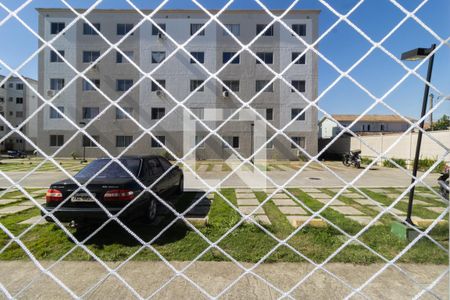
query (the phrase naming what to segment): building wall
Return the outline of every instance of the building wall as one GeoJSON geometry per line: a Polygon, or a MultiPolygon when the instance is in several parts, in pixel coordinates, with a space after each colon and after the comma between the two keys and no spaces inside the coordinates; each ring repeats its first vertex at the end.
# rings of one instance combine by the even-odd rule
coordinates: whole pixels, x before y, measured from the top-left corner
{"type": "MultiPolygon", "coordinates": [[[[109,52],[93,70],[87,72],[86,77],[100,79],[100,90],[112,100],[120,99],[119,106],[133,108],[133,115],[140,124],[126,119],[116,120],[114,106],[101,114],[87,130],[90,135],[100,136],[99,143],[114,156],[124,150],[115,146],[116,135],[132,135],[135,140],[143,136],[127,153],[145,154],[162,152],[161,149],[150,148],[150,135],[165,135],[168,148],[178,155],[183,154],[183,130],[184,106],[188,108],[219,109],[234,111],[242,105],[234,96],[222,97],[222,86],[214,79],[210,79],[205,85],[204,91],[189,96],[191,79],[206,80],[209,76],[208,71],[214,73],[223,66],[222,51],[238,51],[242,48],[228,36],[223,36],[223,29],[214,22],[208,25],[203,36],[196,36],[186,47],[188,51],[203,51],[205,56],[204,69],[196,64],[191,64],[188,55],[181,50],[169,58],[176,46],[167,38],[161,39],[152,35],[152,24],[146,22],[120,45],[121,50],[134,52],[133,60],[139,69],[129,63],[117,65],[115,50],[109,52]],[[133,79],[135,84],[140,79],[139,85],[128,95],[122,99],[122,94],[116,91],[116,79],[133,79]],[[151,91],[151,79],[165,79],[167,92],[160,96],[151,91]],[[170,115],[163,121],[151,120],[151,110],[156,107],[164,108],[170,115]],[[151,63],[151,51],[165,51],[167,60],[163,65],[151,63]],[[184,101],[182,105],[175,108],[177,103],[174,99],[184,101]]],[[[50,154],[57,150],[59,156],[67,156],[74,152],[81,156],[82,148],[82,134],[74,136],[74,124],[91,122],[82,118],[82,107],[99,107],[100,111],[110,105],[98,91],[82,92],[82,79],[71,82],[76,73],[64,63],[49,63],[50,49],[39,54],[39,89],[42,94],[52,97],[48,92],[51,78],[64,78],[67,88],[53,103],[57,106],[62,106],[69,119],[49,119],[50,107],[46,108],[40,119],[39,146],[50,154]],[[49,146],[50,135],[63,134],[66,142],[72,139],[68,145],[62,148],[49,146]]],[[[274,117],[271,123],[277,128],[283,128],[291,119],[291,108],[306,108],[307,102],[291,91],[289,87],[278,80],[274,84],[274,93],[263,93],[255,99],[255,80],[270,79],[275,76],[262,65],[256,63],[256,59],[244,51],[240,57],[240,65],[229,65],[217,75],[222,80],[240,80],[240,89],[237,95],[244,101],[254,100],[251,105],[265,116],[265,108],[272,108],[274,117]]],[[[58,50],[64,50],[66,59],[77,71],[82,71],[90,65],[82,62],[82,51],[99,50],[103,55],[110,47],[101,37],[82,35],[83,23],[79,22],[53,43],[58,50]]],[[[306,48],[285,29],[275,24],[273,37],[261,37],[252,47],[253,51],[273,52],[274,62],[270,67],[276,72],[281,72],[291,61],[291,52],[301,52],[306,48]]],[[[156,23],[165,23],[168,34],[180,44],[190,38],[190,23],[206,23],[209,17],[198,11],[163,11],[153,17],[156,23]]],[[[116,23],[138,23],[141,19],[137,13],[129,11],[117,11],[99,10],[89,14],[89,21],[101,24],[101,33],[114,44],[121,38],[116,33],[116,23]]],[[[256,36],[256,24],[270,23],[270,17],[260,11],[230,11],[220,17],[223,24],[240,24],[240,41],[247,43],[256,36]]],[[[306,99],[313,100],[317,97],[317,56],[309,51],[306,55],[306,64],[293,66],[285,72],[285,80],[306,80],[306,90],[303,94],[306,99]]],[[[300,136],[306,139],[305,148],[313,156],[317,151],[317,110],[310,108],[306,113],[304,121],[297,121],[283,129],[288,136],[300,136]]],[[[251,121],[234,121],[224,125],[220,122],[207,122],[211,129],[221,126],[221,136],[240,136],[239,152],[246,157],[251,153],[250,136],[251,121]]],[[[74,16],[66,10],[54,9],[40,9],[39,32],[47,41],[55,37],[50,34],[50,22],[64,22],[69,25],[74,16]]],[[[294,11],[285,17],[286,24],[306,24],[307,32],[305,42],[312,43],[317,37],[318,11],[294,11]]],[[[298,154],[285,137],[277,137],[273,149],[267,149],[269,158],[292,159],[298,154]]],[[[211,138],[205,143],[205,147],[197,151],[202,158],[226,159],[228,150],[223,148],[222,143],[216,138],[211,138]]],[[[103,149],[89,148],[86,152],[88,156],[105,156],[103,149]]],[[[207,134],[208,130],[197,124],[198,135],[207,134]]],[[[273,129],[268,129],[268,136],[274,133],[273,129]]]]}

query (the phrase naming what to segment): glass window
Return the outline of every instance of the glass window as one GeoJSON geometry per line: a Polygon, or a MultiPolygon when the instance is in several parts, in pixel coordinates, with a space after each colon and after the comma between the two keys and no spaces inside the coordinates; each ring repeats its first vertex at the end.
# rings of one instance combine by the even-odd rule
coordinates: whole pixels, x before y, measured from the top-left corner
{"type": "Polygon", "coordinates": [[[305,92],[305,81],[303,80],[292,80],[291,83],[294,88],[290,90],[292,91],[290,92],[295,92],[295,90],[299,92],[305,92]]]}
{"type": "Polygon", "coordinates": [[[16,90],[23,90],[24,89],[24,85],[21,83],[17,83],[16,86],[16,90]]]}
{"type": "MultiPolygon", "coordinates": [[[[64,117],[57,111],[57,110],[52,107],[50,107],[50,119],[60,119],[64,117]]],[[[63,113],[64,113],[64,108],[65,107],[61,106],[56,107],[63,113]]]]}
{"type": "MultiPolygon", "coordinates": [[[[191,111],[198,119],[203,120],[204,118],[204,108],[190,108],[191,111]]],[[[191,115],[190,114],[190,119],[192,120],[196,119],[191,115]]]]}
{"type": "Polygon", "coordinates": [[[266,120],[271,121],[269,120],[273,120],[273,108],[266,108],[266,120]]]}
{"type": "Polygon", "coordinates": [[[59,62],[63,62],[62,58],[63,57],[65,56],[65,51],[63,50],[58,50],[59,53],[62,57],[60,57],[55,51],[51,50],[50,53],[50,62],[55,63],[59,62]]]}
{"type": "Polygon", "coordinates": [[[91,178],[101,170],[108,164],[108,166],[99,174],[94,178],[129,178],[131,177],[130,173],[137,177],[140,167],[141,163],[141,159],[135,158],[120,158],[119,161],[129,172],[128,172],[120,165],[116,162],[111,162],[111,159],[98,159],[93,161],[84,168],[78,173],[73,177],[78,178],[91,178]]]}
{"type": "MultiPolygon", "coordinates": [[[[237,53],[235,52],[223,52],[223,62],[224,64],[231,60],[231,58],[237,53]]],[[[239,64],[240,62],[240,55],[238,55],[229,63],[232,64],[239,64]]]]}
{"type": "Polygon", "coordinates": [[[303,109],[301,108],[292,108],[291,111],[291,120],[297,120],[301,121],[305,120],[305,112],[301,113],[303,109]]]}
{"type": "MultiPolygon", "coordinates": [[[[204,62],[204,52],[192,52],[190,53],[199,63],[203,64],[204,62]]],[[[190,59],[190,63],[192,64],[196,63],[191,57],[190,59]]]]}
{"type": "Polygon", "coordinates": [[[126,112],[130,115],[132,116],[133,114],[133,108],[131,107],[122,107],[123,111],[120,109],[116,107],[116,119],[120,120],[121,119],[129,119],[127,115],[124,113],[126,112]]]}
{"type": "MultiPolygon", "coordinates": [[[[123,56],[120,52],[116,52],[116,63],[128,63],[129,61],[128,59],[123,56]]],[[[134,51],[122,51],[129,59],[133,61],[134,57],[134,51]]]]}
{"type": "MultiPolygon", "coordinates": [[[[239,80],[224,80],[223,82],[231,91],[235,92],[239,92],[240,84],[239,80]]],[[[228,90],[224,87],[223,86],[223,91],[227,91],[228,90]]]]}
{"type": "Polygon", "coordinates": [[[205,148],[205,143],[201,141],[205,138],[205,135],[201,134],[203,135],[196,135],[195,138],[195,145],[193,146],[197,146],[198,149],[202,149],[205,148]]]}
{"type": "Polygon", "coordinates": [[[291,137],[291,138],[293,141],[293,143],[291,143],[291,148],[298,148],[297,145],[302,148],[306,147],[305,146],[305,137],[295,136],[291,137]]]}
{"type": "MultiPolygon", "coordinates": [[[[83,79],[82,86],[82,90],[85,91],[94,91],[95,89],[93,85],[89,82],[87,80],[83,79]]],[[[99,89],[100,89],[100,79],[90,79],[91,82],[99,89]]]]}
{"type": "MultiPolygon", "coordinates": [[[[153,92],[158,90],[162,90],[161,89],[155,82],[155,81],[152,81],[151,90],[153,92]]],[[[157,83],[158,82],[164,89],[165,87],[165,80],[158,80],[160,79],[156,80],[157,83]]]]}
{"type": "Polygon", "coordinates": [[[16,118],[23,118],[23,111],[16,111],[16,118]]]}
{"type": "Polygon", "coordinates": [[[61,32],[65,27],[65,23],[63,22],[52,22],[51,25],[51,34],[57,34],[61,32]]]}
{"type": "Polygon", "coordinates": [[[292,24],[292,29],[297,35],[302,36],[306,36],[306,24],[292,24]]]}
{"type": "Polygon", "coordinates": [[[54,78],[50,79],[50,89],[54,91],[58,91],[62,89],[64,86],[65,81],[66,80],[57,78],[54,78]]]}
{"type": "MultiPolygon", "coordinates": [[[[266,29],[262,35],[263,36],[273,36],[274,31],[273,26],[272,24],[270,27],[266,29]]],[[[263,31],[268,24],[257,24],[256,27],[256,33],[257,35],[263,31]]]]}
{"type": "Polygon", "coordinates": [[[83,63],[91,63],[95,61],[99,58],[100,54],[100,51],[83,51],[83,63]]]}
{"type": "Polygon", "coordinates": [[[58,147],[63,145],[64,143],[64,135],[50,135],[50,146],[53,147],[58,147]]]}
{"type": "Polygon", "coordinates": [[[85,119],[92,119],[96,117],[99,113],[99,107],[83,107],[82,110],[82,118],[85,119]]]}
{"type": "MultiPolygon", "coordinates": [[[[305,64],[305,55],[303,55],[294,63],[297,64],[305,64]]],[[[292,55],[292,61],[293,61],[298,58],[301,54],[301,52],[293,52],[292,55]]]]}
{"type": "MultiPolygon", "coordinates": [[[[192,92],[198,88],[199,86],[203,84],[204,80],[190,80],[190,91],[192,92]]],[[[200,87],[197,91],[198,92],[203,92],[204,90],[204,85],[200,87]]]]}
{"type": "Polygon", "coordinates": [[[116,147],[128,147],[133,141],[133,136],[116,136],[116,147]]]}
{"type": "MultiPolygon", "coordinates": [[[[162,32],[154,25],[152,25],[152,34],[153,36],[157,36],[159,33],[164,34],[164,32],[162,32]]],[[[160,23],[158,23],[158,26],[164,31],[166,31],[166,24],[160,23]]]]}
{"type": "Polygon", "coordinates": [[[165,60],[166,56],[166,52],[162,51],[152,51],[151,57],[152,61],[153,64],[158,63],[160,63],[165,60]]]}
{"type": "MultiPolygon", "coordinates": [[[[226,28],[235,36],[240,36],[240,24],[225,24],[226,28]]],[[[223,35],[225,36],[229,34],[224,30],[223,29],[223,35]]]]}
{"type": "MultiPolygon", "coordinates": [[[[133,29],[134,25],[135,24],[117,24],[117,35],[125,35],[133,29]]],[[[130,34],[133,35],[133,33],[130,34]]]]}
{"type": "Polygon", "coordinates": [[[256,86],[255,91],[258,92],[264,89],[263,93],[264,92],[273,92],[273,82],[268,85],[269,83],[271,81],[267,80],[256,80],[256,86]],[[267,84],[268,86],[266,87],[267,84]]]}
{"type": "Polygon", "coordinates": [[[151,119],[153,120],[157,120],[163,118],[165,114],[165,108],[157,107],[155,107],[151,109],[151,119]]]}
{"type": "MultiPolygon", "coordinates": [[[[97,33],[91,25],[87,23],[84,23],[83,26],[83,34],[86,35],[98,35],[97,33]]],[[[100,23],[92,23],[93,26],[99,31],[100,31],[100,23]]]]}
{"type": "Polygon", "coordinates": [[[16,104],[23,104],[23,98],[21,97],[17,97],[16,100],[16,104]]]}
{"type": "Polygon", "coordinates": [[[170,169],[171,165],[172,166],[170,162],[166,159],[162,157],[158,157],[159,160],[161,165],[165,171],[169,169],[170,169]]]}
{"type": "MultiPolygon", "coordinates": [[[[239,146],[240,139],[239,141],[239,136],[228,136],[223,138],[225,139],[225,140],[231,147],[236,149],[239,148],[240,144],[239,146]]],[[[223,147],[226,148],[228,148],[228,146],[224,143],[223,142],[223,147]]]]}
{"type": "MultiPolygon", "coordinates": [[[[97,146],[88,136],[84,135],[82,141],[82,146],[85,147],[97,147],[97,146]]],[[[99,136],[93,135],[91,135],[91,138],[98,142],[99,142],[99,136]]]]}
{"type": "MultiPolygon", "coordinates": [[[[190,34],[191,36],[195,34],[196,32],[200,30],[200,28],[205,24],[201,23],[197,23],[199,24],[190,24],[190,34]]],[[[204,36],[205,34],[205,30],[203,29],[202,31],[197,34],[197,36],[204,36]]]]}
{"type": "MultiPolygon", "coordinates": [[[[257,52],[256,54],[264,63],[269,64],[273,64],[273,53],[271,52],[257,52]]],[[[262,63],[258,60],[256,60],[257,65],[262,63]]]]}
{"type": "Polygon", "coordinates": [[[119,91],[126,91],[130,89],[133,85],[133,80],[129,79],[118,79],[116,83],[116,90],[119,91]]]}
{"type": "Polygon", "coordinates": [[[160,148],[162,147],[161,144],[164,145],[165,145],[165,136],[156,136],[155,135],[156,139],[152,138],[151,141],[151,147],[154,148],[160,148]],[[157,140],[159,140],[159,144],[158,142],[157,140]]]}

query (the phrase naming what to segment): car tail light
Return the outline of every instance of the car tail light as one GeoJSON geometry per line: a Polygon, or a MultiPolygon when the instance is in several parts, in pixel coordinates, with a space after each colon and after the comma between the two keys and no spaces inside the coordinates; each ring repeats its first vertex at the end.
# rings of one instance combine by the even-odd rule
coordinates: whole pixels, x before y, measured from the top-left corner
{"type": "Polygon", "coordinates": [[[130,190],[124,189],[113,189],[115,190],[110,190],[105,193],[104,196],[104,200],[109,201],[129,201],[133,199],[134,197],[134,192],[130,190]]]}
{"type": "Polygon", "coordinates": [[[46,194],[46,201],[47,203],[54,202],[61,202],[63,199],[62,193],[60,190],[54,189],[48,189],[48,190],[46,194]]]}

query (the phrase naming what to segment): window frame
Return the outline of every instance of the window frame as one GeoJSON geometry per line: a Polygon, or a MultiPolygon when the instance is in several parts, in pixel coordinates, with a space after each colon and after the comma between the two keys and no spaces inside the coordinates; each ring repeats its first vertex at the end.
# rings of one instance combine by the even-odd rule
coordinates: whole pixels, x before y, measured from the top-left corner
{"type": "Polygon", "coordinates": [[[134,84],[134,80],[132,79],[117,79],[116,82],[116,91],[119,92],[125,92],[132,88],[134,84]],[[127,87],[128,85],[128,89],[127,87]]]}
{"type": "MultiPolygon", "coordinates": [[[[116,64],[122,64],[131,63],[125,57],[125,56],[120,53],[121,52],[116,51],[116,64]]],[[[132,61],[134,61],[134,51],[132,50],[129,50],[125,51],[121,51],[132,61]]]]}
{"type": "Polygon", "coordinates": [[[165,116],[166,112],[165,107],[152,107],[151,110],[151,120],[159,120],[165,116]],[[162,111],[162,115],[161,113],[162,111]]]}
{"type": "Polygon", "coordinates": [[[255,92],[257,93],[262,90],[264,91],[262,92],[265,93],[273,93],[274,91],[274,86],[273,82],[267,87],[264,90],[262,88],[263,87],[267,85],[270,81],[271,80],[256,80],[255,83],[255,92]],[[259,90],[258,87],[258,83],[263,85],[262,86],[259,90]]]}
{"type": "Polygon", "coordinates": [[[306,91],[306,81],[304,80],[291,80],[291,85],[295,88],[291,88],[291,93],[295,93],[296,91],[300,93],[305,93],[306,91]],[[300,86],[297,86],[298,85],[300,86]],[[301,88],[303,89],[300,89],[301,88]]]}
{"type": "Polygon", "coordinates": [[[191,93],[195,91],[196,90],[196,92],[204,92],[205,85],[204,85],[199,89],[197,91],[196,89],[201,85],[203,84],[205,80],[197,79],[191,79],[190,82],[190,91],[191,93]]]}
{"type": "Polygon", "coordinates": [[[307,26],[305,23],[301,23],[299,24],[291,24],[291,29],[299,36],[306,36],[307,26]]]}
{"type": "MultiPolygon", "coordinates": [[[[205,52],[199,51],[193,51],[189,53],[191,54],[190,55],[197,59],[201,64],[204,64],[205,60],[205,52]]],[[[190,56],[190,64],[196,64],[196,62],[190,56]]]]}
{"type": "Polygon", "coordinates": [[[300,121],[305,121],[306,119],[306,111],[304,111],[301,115],[300,113],[305,109],[303,108],[291,108],[291,120],[300,121]]]}
{"type": "MultiPolygon", "coordinates": [[[[135,24],[131,23],[118,23],[116,27],[116,35],[120,36],[124,36],[128,34],[134,28],[135,24]],[[124,28],[119,28],[122,27],[124,28]]],[[[133,32],[129,35],[134,35],[134,32],[133,32]]]]}
{"type": "Polygon", "coordinates": [[[153,23],[152,26],[152,36],[158,36],[159,33],[164,34],[165,34],[166,28],[166,23],[157,23],[157,25],[162,28],[164,32],[161,32],[153,23]]]}
{"type": "Polygon", "coordinates": [[[155,81],[159,83],[165,90],[166,88],[166,80],[164,79],[155,79],[157,80],[152,80],[151,83],[151,91],[153,92],[157,92],[155,91],[161,90],[159,86],[157,85],[156,85],[155,81]]]}
{"type": "Polygon", "coordinates": [[[291,57],[291,62],[298,58],[297,57],[301,55],[301,57],[294,63],[295,65],[298,64],[305,65],[306,63],[306,53],[302,55],[300,54],[303,52],[292,52],[291,57]]]}
{"type": "MultiPolygon", "coordinates": [[[[56,51],[52,50],[50,50],[50,63],[60,63],[64,62],[60,56],[58,55],[57,55],[56,51]]],[[[65,50],[57,50],[58,53],[63,57],[65,57],[65,50]]]]}
{"type": "Polygon", "coordinates": [[[83,22],[83,35],[93,36],[97,36],[99,34],[93,29],[92,25],[93,26],[100,32],[101,30],[101,24],[99,23],[92,23],[91,21],[92,26],[89,24],[85,22],[84,24],[83,22]]]}
{"type": "Polygon", "coordinates": [[[228,63],[228,65],[233,64],[240,64],[240,54],[232,60],[231,59],[237,52],[238,51],[232,52],[228,51],[224,51],[222,54],[222,63],[224,64],[228,63]],[[225,56],[228,55],[229,55],[229,59],[227,60],[225,60],[225,56]]]}
{"type": "MultiPolygon", "coordinates": [[[[237,24],[224,24],[227,29],[235,36],[240,36],[240,25],[239,23],[237,24]],[[233,30],[233,28],[238,28],[237,32],[236,34],[233,30]]],[[[229,36],[229,35],[223,28],[223,36],[229,36]]]]}
{"type": "MultiPolygon", "coordinates": [[[[273,64],[274,58],[274,53],[272,52],[256,52],[256,54],[264,63],[269,65],[273,64]],[[271,62],[267,62],[268,59],[271,62]]],[[[260,61],[256,59],[256,64],[261,64],[261,62],[260,61]]]]}
{"type": "Polygon", "coordinates": [[[65,139],[64,135],[49,135],[49,147],[60,147],[64,145],[64,139],[65,139]],[[52,143],[52,138],[56,139],[53,141],[56,143],[52,143]]]}
{"type": "MultiPolygon", "coordinates": [[[[62,114],[57,111],[57,110],[52,107],[50,107],[49,114],[49,119],[61,119],[63,118],[62,114]]],[[[57,106],[57,107],[64,115],[64,106],[57,106]]]]}
{"type": "Polygon", "coordinates": [[[63,78],[50,78],[50,90],[55,91],[59,91],[64,88],[65,84],[65,79],[63,78]],[[56,86],[56,90],[55,88],[56,86]]]}
{"type": "MultiPolygon", "coordinates": [[[[238,93],[240,90],[240,80],[223,80],[224,85],[225,85],[232,91],[236,93],[238,93]],[[235,85],[237,82],[237,89],[236,89],[232,87],[236,87],[235,85]]],[[[222,92],[227,91],[229,91],[224,87],[226,86],[222,86],[222,92]]]]}
{"type": "Polygon", "coordinates": [[[83,50],[82,55],[82,63],[93,63],[100,57],[101,53],[99,50],[83,50]]]}
{"type": "Polygon", "coordinates": [[[129,146],[133,141],[134,138],[133,135],[116,135],[116,148],[125,148],[129,146]],[[124,143],[119,143],[120,139],[122,139],[122,141],[120,141],[124,143]],[[130,139],[129,142],[128,140],[129,139],[130,139]],[[126,143],[127,141],[128,141],[128,143],[126,143]]]}
{"type": "Polygon", "coordinates": [[[99,115],[100,111],[99,107],[94,107],[91,106],[87,107],[82,107],[82,119],[85,120],[91,120],[95,118],[99,115]],[[92,111],[97,112],[93,114],[92,111]],[[90,112],[89,114],[88,116],[88,112],[90,112]]]}
{"type": "MultiPolygon", "coordinates": [[[[156,149],[160,149],[164,147],[158,143],[155,138],[152,137],[151,139],[151,143],[150,144],[151,148],[156,149]]],[[[165,146],[166,144],[166,136],[165,136],[157,135],[159,136],[154,136],[165,146]]]]}
{"type": "MultiPolygon", "coordinates": [[[[96,90],[93,85],[90,84],[87,80],[83,79],[82,80],[82,91],[85,92],[96,91],[96,90]]],[[[91,78],[88,80],[92,81],[97,88],[100,89],[101,83],[100,79],[95,79],[91,78]]]]}
{"type": "MultiPolygon", "coordinates": [[[[273,23],[270,27],[265,30],[261,36],[274,36],[274,27],[273,23]]],[[[257,35],[263,31],[264,29],[268,24],[256,24],[256,35],[257,35]]]]}
{"type": "MultiPolygon", "coordinates": [[[[190,26],[190,36],[192,36],[200,30],[200,28],[204,26],[206,24],[204,23],[191,23],[190,26]],[[194,26],[198,28],[195,30],[194,26]]],[[[206,28],[202,30],[195,36],[205,36],[205,32],[206,28]]]]}
{"type": "Polygon", "coordinates": [[[65,29],[65,22],[51,22],[50,25],[50,34],[52,35],[56,35],[58,34],[65,29]]]}
{"type": "MultiPolygon", "coordinates": [[[[82,140],[82,147],[91,148],[98,148],[98,147],[87,135],[83,135],[82,140]]],[[[100,139],[100,136],[96,135],[91,135],[91,137],[99,143],[100,139]]]]}
{"type": "MultiPolygon", "coordinates": [[[[123,113],[120,109],[116,107],[115,112],[115,120],[126,120],[131,119],[123,113]]],[[[132,116],[133,116],[134,107],[122,107],[122,109],[126,111],[126,112],[132,116]]]]}
{"type": "Polygon", "coordinates": [[[151,54],[151,63],[154,64],[159,64],[163,63],[166,59],[167,55],[166,57],[166,51],[152,51],[151,54]],[[155,54],[158,54],[163,56],[163,58],[158,62],[154,57],[155,54]]]}

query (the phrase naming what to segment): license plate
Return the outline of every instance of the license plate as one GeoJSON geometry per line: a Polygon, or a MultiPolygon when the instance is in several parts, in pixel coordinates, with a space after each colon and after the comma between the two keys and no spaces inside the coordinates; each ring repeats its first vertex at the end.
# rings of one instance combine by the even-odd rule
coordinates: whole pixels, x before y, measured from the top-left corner
{"type": "Polygon", "coordinates": [[[95,202],[95,200],[88,195],[75,195],[77,196],[73,196],[71,199],[72,202],[95,202]]]}

